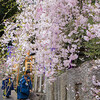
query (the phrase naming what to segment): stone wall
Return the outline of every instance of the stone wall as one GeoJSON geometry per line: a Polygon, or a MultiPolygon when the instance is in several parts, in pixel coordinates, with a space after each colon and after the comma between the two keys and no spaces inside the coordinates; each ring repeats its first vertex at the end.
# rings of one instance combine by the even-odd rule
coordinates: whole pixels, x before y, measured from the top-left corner
{"type": "Polygon", "coordinates": [[[93,75],[95,75],[100,82],[100,77],[99,79],[100,73],[100,63],[99,63],[100,61],[89,61],[91,62],[86,62],[81,65],[81,66],[77,68],[73,68],[68,70],[64,73],[62,75],[58,76],[56,80],[51,85],[47,80],[46,96],[46,100],[96,100],[91,93],[91,87],[93,87],[92,78],[93,75]]]}

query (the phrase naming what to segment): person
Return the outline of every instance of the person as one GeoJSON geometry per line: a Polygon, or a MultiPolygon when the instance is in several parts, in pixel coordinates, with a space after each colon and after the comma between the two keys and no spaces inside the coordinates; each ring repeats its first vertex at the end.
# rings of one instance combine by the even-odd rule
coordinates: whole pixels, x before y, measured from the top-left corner
{"type": "Polygon", "coordinates": [[[29,89],[30,91],[28,81],[28,75],[23,75],[25,76],[21,78],[19,82],[19,85],[17,87],[17,99],[21,100],[25,100],[28,99],[29,95],[29,89]]]}
{"type": "Polygon", "coordinates": [[[2,85],[1,89],[3,90],[3,97],[5,97],[9,98],[9,97],[11,94],[11,90],[14,90],[13,83],[13,81],[10,74],[7,76],[7,77],[2,80],[2,85]]]}
{"type": "MultiPolygon", "coordinates": [[[[30,92],[32,89],[32,84],[30,76],[30,71],[28,69],[26,72],[26,75],[28,75],[28,81],[30,92]]],[[[24,78],[24,75],[21,77],[24,78]]]]}
{"type": "MultiPolygon", "coordinates": [[[[27,96],[28,99],[29,97],[29,95],[32,90],[32,83],[30,77],[30,71],[28,69],[25,74],[26,75],[23,75],[19,82],[19,85],[17,87],[17,99],[21,100],[23,98],[22,95],[24,93],[20,92],[21,86],[21,81],[24,80],[24,79],[27,74],[27,79],[28,87],[29,91],[27,92],[29,92],[27,96]]],[[[24,99],[25,99],[25,98],[24,97],[24,99]]]]}
{"type": "Polygon", "coordinates": [[[5,89],[6,91],[5,86],[5,81],[7,77],[6,73],[5,75],[3,75],[2,83],[2,87],[1,88],[3,91],[3,96],[4,98],[6,93],[5,89]]]}

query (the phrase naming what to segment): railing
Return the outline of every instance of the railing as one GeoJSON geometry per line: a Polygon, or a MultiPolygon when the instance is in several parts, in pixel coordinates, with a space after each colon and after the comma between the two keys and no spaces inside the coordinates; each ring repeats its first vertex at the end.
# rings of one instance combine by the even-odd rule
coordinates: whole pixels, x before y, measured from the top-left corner
{"type": "Polygon", "coordinates": [[[46,92],[45,88],[46,89],[44,85],[46,80],[43,74],[39,75],[35,74],[34,77],[32,84],[33,82],[33,93],[31,93],[30,98],[29,96],[30,100],[45,100],[45,90],[46,92]]]}
{"type": "Polygon", "coordinates": [[[35,74],[34,76],[34,80],[33,85],[34,83],[34,89],[33,87],[34,91],[34,92],[43,93],[45,93],[45,85],[44,87],[45,81],[45,76],[43,74],[39,75],[35,74]]]}

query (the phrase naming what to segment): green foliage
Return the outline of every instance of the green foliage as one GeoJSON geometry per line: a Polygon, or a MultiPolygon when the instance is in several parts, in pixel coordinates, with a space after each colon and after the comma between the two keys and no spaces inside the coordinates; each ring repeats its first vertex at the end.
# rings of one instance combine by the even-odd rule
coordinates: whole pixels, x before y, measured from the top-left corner
{"type": "Polygon", "coordinates": [[[87,61],[100,58],[100,39],[96,37],[97,38],[90,39],[92,40],[86,41],[82,40],[81,44],[80,45],[79,53],[77,53],[79,57],[78,58],[77,60],[73,61],[74,64],[75,62],[78,66],[82,63],[86,61],[87,61]]]}
{"type": "Polygon", "coordinates": [[[96,0],[92,0],[91,4],[94,5],[96,0]]]}
{"type": "Polygon", "coordinates": [[[1,14],[0,19],[1,21],[5,21],[3,20],[11,17],[15,14],[16,14],[17,10],[18,11],[17,7],[16,0],[2,0],[0,3],[1,4],[0,7],[0,16],[1,14]]]}
{"type": "Polygon", "coordinates": [[[92,17],[89,16],[88,20],[88,24],[89,23],[92,25],[96,23],[94,22],[92,17]]]}
{"type": "Polygon", "coordinates": [[[87,56],[89,56],[88,59],[95,59],[100,58],[100,39],[98,38],[94,38],[88,42],[84,42],[85,50],[84,54],[87,56]]]}

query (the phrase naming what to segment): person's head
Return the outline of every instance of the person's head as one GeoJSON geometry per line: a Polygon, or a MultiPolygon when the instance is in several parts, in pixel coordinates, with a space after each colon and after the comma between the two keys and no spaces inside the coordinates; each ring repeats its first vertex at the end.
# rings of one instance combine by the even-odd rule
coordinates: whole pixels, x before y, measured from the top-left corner
{"type": "Polygon", "coordinates": [[[11,78],[11,74],[8,74],[8,78],[11,78]]]}
{"type": "Polygon", "coordinates": [[[24,75],[24,79],[27,80],[28,76],[29,75],[24,75]]]}
{"type": "Polygon", "coordinates": [[[28,75],[30,75],[30,71],[28,69],[26,72],[26,75],[30,76],[28,75]]]}

